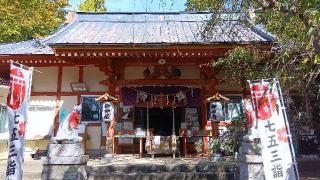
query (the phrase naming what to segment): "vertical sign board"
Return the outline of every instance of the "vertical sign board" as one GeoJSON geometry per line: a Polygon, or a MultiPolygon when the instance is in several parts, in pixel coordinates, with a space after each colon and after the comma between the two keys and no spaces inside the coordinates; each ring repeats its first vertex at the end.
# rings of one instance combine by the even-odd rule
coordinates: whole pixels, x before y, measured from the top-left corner
{"type": "Polygon", "coordinates": [[[115,118],[114,115],[114,107],[112,103],[107,101],[108,102],[103,103],[102,108],[102,120],[105,121],[109,122],[113,120],[115,118]]]}
{"type": "Polygon", "coordinates": [[[24,144],[25,129],[27,124],[28,116],[27,114],[30,95],[31,88],[32,70],[34,69],[27,67],[21,67],[24,65],[17,66],[11,63],[10,70],[10,88],[7,100],[9,127],[9,148],[6,173],[6,180],[21,180],[23,175],[24,144]]]}
{"type": "Polygon", "coordinates": [[[281,179],[282,180],[286,179],[291,180],[299,179],[293,146],[290,134],[289,126],[285,110],[285,107],[278,79],[263,79],[263,80],[251,82],[249,81],[253,105],[254,110],[256,114],[257,125],[262,145],[262,156],[265,175],[267,180],[281,179]]]}
{"type": "Polygon", "coordinates": [[[211,102],[210,105],[210,118],[208,118],[212,121],[222,121],[224,120],[224,116],[222,104],[219,102],[211,102]]]}

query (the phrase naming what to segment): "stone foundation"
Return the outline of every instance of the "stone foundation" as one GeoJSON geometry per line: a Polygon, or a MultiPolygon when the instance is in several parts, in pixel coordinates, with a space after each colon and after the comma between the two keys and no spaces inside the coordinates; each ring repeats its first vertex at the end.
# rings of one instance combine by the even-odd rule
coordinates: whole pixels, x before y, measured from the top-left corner
{"type": "Polygon", "coordinates": [[[42,158],[43,169],[42,172],[42,179],[48,180],[59,179],[63,180],[66,179],[78,180],[87,179],[88,175],[87,176],[86,165],[89,159],[89,155],[84,155],[84,151],[82,143],[75,143],[73,144],[49,144],[47,150],[47,157],[42,158]]]}

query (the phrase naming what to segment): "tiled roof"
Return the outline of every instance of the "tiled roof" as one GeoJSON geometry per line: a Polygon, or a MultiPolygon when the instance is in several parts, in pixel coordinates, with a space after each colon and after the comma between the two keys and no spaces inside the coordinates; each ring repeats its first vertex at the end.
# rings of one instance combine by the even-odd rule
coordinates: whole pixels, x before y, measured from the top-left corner
{"type": "Polygon", "coordinates": [[[14,43],[6,44],[0,44],[0,54],[4,55],[23,54],[54,54],[50,47],[44,44],[39,40],[33,40],[29,41],[26,41],[14,43]]]}
{"type": "Polygon", "coordinates": [[[73,23],[70,24],[52,36],[48,38],[44,42],[50,45],[61,44],[198,44],[227,43],[237,43],[268,42],[274,41],[272,37],[258,28],[252,27],[241,22],[238,14],[227,14],[223,15],[223,20],[204,35],[203,34],[204,30],[212,17],[212,14],[206,13],[119,13],[86,13],[78,12],[73,23]]]}
{"type": "Polygon", "coordinates": [[[100,44],[112,45],[135,44],[157,44],[155,45],[164,44],[168,45],[173,44],[208,44],[231,43],[235,44],[246,43],[270,43],[275,39],[260,27],[254,27],[244,23],[239,20],[239,14],[224,14],[221,22],[213,27],[207,33],[203,33],[212,17],[211,13],[195,13],[191,12],[179,13],[114,13],[110,12],[106,13],[97,13],[77,12],[75,16],[75,20],[69,24],[61,28],[57,32],[43,40],[36,40],[26,41],[8,44],[0,44],[0,55],[27,54],[55,54],[49,46],[73,44],[100,44]]]}

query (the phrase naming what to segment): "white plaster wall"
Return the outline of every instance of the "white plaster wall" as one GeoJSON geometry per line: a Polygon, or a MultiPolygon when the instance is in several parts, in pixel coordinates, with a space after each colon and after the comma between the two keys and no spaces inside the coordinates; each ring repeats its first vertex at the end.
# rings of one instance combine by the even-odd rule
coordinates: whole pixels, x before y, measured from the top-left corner
{"type": "Polygon", "coordinates": [[[189,66],[178,66],[180,67],[176,67],[180,69],[181,73],[181,75],[180,79],[200,79],[200,72],[198,68],[197,67],[189,66]]]}
{"type": "Polygon", "coordinates": [[[0,86],[0,103],[5,104],[6,104],[6,99],[8,94],[9,88],[8,86],[0,86]]]}
{"type": "Polygon", "coordinates": [[[57,90],[58,71],[58,67],[37,67],[36,69],[43,73],[36,72],[36,70],[33,74],[32,87],[32,91],[35,92],[56,92],[57,90]]]}
{"type": "Polygon", "coordinates": [[[106,79],[106,77],[104,73],[100,71],[98,67],[84,67],[83,78],[83,79],[86,84],[88,91],[93,92],[102,91],[106,91],[106,86],[104,85],[99,84],[99,82],[106,79]]]}
{"type": "Polygon", "coordinates": [[[73,110],[74,105],[77,104],[77,96],[61,96],[61,100],[63,100],[62,108],[66,108],[69,113],[73,110]]]}
{"type": "Polygon", "coordinates": [[[56,100],[56,96],[31,96],[30,99],[32,101],[55,101],[56,100]]]}
{"type": "Polygon", "coordinates": [[[79,67],[63,67],[62,78],[61,91],[64,92],[72,92],[72,90],[70,84],[72,82],[78,82],[79,78],[79,67]]]}

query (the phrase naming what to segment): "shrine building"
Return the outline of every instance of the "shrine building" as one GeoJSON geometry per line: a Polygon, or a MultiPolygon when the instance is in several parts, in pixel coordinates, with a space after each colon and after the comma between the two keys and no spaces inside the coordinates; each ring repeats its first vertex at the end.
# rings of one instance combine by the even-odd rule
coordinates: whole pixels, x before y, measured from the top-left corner
{"type": "MultiPolygon", "coordinates": [[[[27,129],[26,140],[42,139],[53,136],[65,116],[71,112],[74,105],[82,104],[81,117],[82,132],[88,135],[85,142],[87,151],[93,150],[104,149],[108,129],[107,124],[103,122],[102,102],[95,100],[107,93],[118,100],[114,104],[115,112],[114,136],[118,137],[113,149],[115,153],[130,153],[139,150],[139,143],[133,138],[120,138],[134,136],[138,133],[145,134],[148,128],[153,130],[153,136],[166,137],[173,135],[181,136],[181,132],[185,131],[187,137],[199,137],[218,136],[218,130],[223,124],[242,114],[242,98],[248,94],[244,89],[245,83],[238,87],[230,87],[224,79],[224,72],[210,67],[211,62],[226,55],[228,51],[240,46],[258,45],[262,50],[271,51],[271,47],[274,40],[272,36],[260,28],[239,20],[239,14],[225,14],[222,21],[211,27],[212,14],[199,12],[159,13],[115,13],[111,12],[103,13],[75,12],[69,14],[72,20],[65,24],[55,33],[46,38],[21,42],[0,45],[0,76],[4,82],[0,88],[1,103],[5,105],[8,88],[5,83],[9,78],[9,68],[11,61],[34,67],[30,105],[29,125],[27,129]],[[208,126],[211,114],[209,104],[206,99],[218,93],[230,100],[222,103],[220,122],[208,126]]],[[[190,154],[195,152],[191,138],[185,147],[190,154]]]]}

